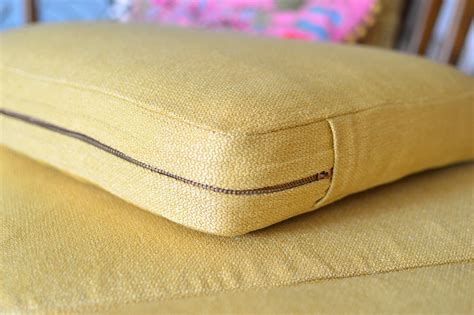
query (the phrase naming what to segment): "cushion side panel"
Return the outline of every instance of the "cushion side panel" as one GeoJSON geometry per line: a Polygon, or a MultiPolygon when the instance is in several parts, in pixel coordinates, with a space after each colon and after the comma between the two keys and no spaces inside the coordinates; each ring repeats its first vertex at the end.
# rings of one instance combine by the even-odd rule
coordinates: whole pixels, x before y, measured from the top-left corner
{"type": "Polygon", "coordinates": [[[8,118],[2,117],[2,143],[13,149],[57,168],[85,181],[90,182],[144,209],[191,228],[209,233],[229,236],[241,234],[267,226],[299,214],[313,210],[315,202],[324,196],[329,186],[330,179],[327,178],[283,191],[266,194],[246,195],[234,195],[207,190],[155,173],[112,155],[86,143],[27,123],[8,118]]]}
{"type": "Polygon", "coordinates": [[[334,134],[335,156],[335,162],[331,187],[327,195],[319,204],[320,206],[341,198],[350,194],[393,181],[413,173],[432,168],[444,166],[452,163],[474,159],[474,132],[473,128],[474,106],[474,95],[446,103],[441,102],[417,106],[411,104],[372,109],[349,115],[342,116],[329,119],[334,134]]]}

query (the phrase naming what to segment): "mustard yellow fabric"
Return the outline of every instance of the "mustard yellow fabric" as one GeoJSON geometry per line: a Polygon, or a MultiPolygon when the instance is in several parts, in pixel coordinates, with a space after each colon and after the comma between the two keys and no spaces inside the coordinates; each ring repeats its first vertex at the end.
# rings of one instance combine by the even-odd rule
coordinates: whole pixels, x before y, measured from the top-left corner
{"type": "Polygon", "coordinates": [[[355,192],[393,181],[411,173],[473,158],[474,80],[447,66],[437,65],[425,60],[376,49],[307,43],[250,37],[226,32],[216,33],[141,25],[121,25],[103,23],[34,26],[1,34],[0,90],[1,142],[7,146],[99,186],[141,208],[197,230],[227,236],[243,234],[315,209],[355,192]]]}
{"type": "Polygon", "coordinates": [[[297,313],[306,314],[439,314],[471,314],[473,309],[473,301],[468,297],[474,293],[474,266],[472,262],[433,266],[365,276],[306,282],[300,284],[262,289],[251,289],[243,291],[233,291],[204,296],[175,299],[164,301],[133,304],[117,306],[103,312],[118,314],[182,313],[219,314],[293,314],[297,313]]]}
{"type": "Polygon", "coordinates": [[[222,311],[308,313],[317,310],[329,312],[384,312],[428,313],[441,312],[466,313],[472,305],[472,263],[474,256],[472,247],[474,164],[463,164],[412,176],[398,182],[348,197],[321,209],[242,236],[220,237],[194,231],[142,210],[92,185],[78,181],[58,171],[5,149],[1,149],[0,252],[0,309],[4,312],[110,312],[121,311],[129,313],[195,311],[218,314],[222,311]]]}

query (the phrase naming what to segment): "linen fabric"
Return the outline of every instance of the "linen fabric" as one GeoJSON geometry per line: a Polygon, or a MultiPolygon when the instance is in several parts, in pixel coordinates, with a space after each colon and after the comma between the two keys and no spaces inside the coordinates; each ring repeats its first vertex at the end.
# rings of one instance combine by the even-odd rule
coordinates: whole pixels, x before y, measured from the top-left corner
{"type": "Polygon", "coordinates": [[[238,312],[297,313],[320,312],[430,313],[469,313],[472,308],[473,270],[472,219],[474,164],[464,164],[418,174],[389,185],[351,196],[317,211],[285,221],[271,227],[236,237],[220,237],[197,232],[141,210],[94,186],[78,181],[54,169],[6,149],[0,149],[2,191],[0,197],[0,309],[6,313],[104,312],[145,313],[201,312],[206,313],[238,312]]]}
{"type": "Polygon", "coordinates": [[[425,60],[376,49],[273,40],[223,32],[217,33],[142,25],[123,25],[101,23],[34,26],[2,34],[0,104],[3,144],[103,188],[139,207],[194,229],[214,234],[230,236],[246,233],[315,209],[355,192],[396,180],[411,173],[474,158],[473,135],[474,80],[447,66],[437,65],[425,60]]]}
{"type": "Polygon", "coordinates": [[[123,314],[138,313],[144,314],[155,313],[171,313],[255,314],[266,314],[270,313],[287,314],[381,314],[389,313],[394,314],[431,314],[435,313],[446,314],[469,314],[473,307],[473,303],[469,300],[468,295],[474,292],[474,264],[471,262],[434,266],[363,276],[307,282],[295,285],[221,293],[208,296],[201,296],[153,302],[115,306],[108,311],[114,314],[123,314]]]}

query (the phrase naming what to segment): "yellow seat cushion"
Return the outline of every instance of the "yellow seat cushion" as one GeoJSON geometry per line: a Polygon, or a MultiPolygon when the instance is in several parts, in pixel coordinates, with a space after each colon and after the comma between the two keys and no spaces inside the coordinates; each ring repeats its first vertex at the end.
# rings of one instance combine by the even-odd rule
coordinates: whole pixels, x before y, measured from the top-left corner
{"type": "Polygon", "coordinates": [[[474,292],[474,264],[470,261],[402,270],[393,272],[338,279],[338,278],[305,282],[293,285],[225,292],[210,295],[124,305],[118,305],[111,307],[109,311],[114,314],[142,314],[161,313],[242,314],[377,314],[469,314],[473,307],[468,295],[474,292]]]}
{"type": "Polygon", "coordinates": [[[214,234],[232,236],[259,229],[302,213],[313,210],[349,194],[395,180],[417,171],[473,158],[473,132],[474,80],[451,68],[417,58],[375,49],[263,39],[225,32],[215,33],[142,25],[98,24],[35,25],[1,35],[0,93],[1,141],[7,146],[97,185],[139,207],[194,229],[214,234]]]}
{"type": "Polygon", "coordinates": [[[339,313],[396,313],[468,313],[472,308],[473,271],[472,218],[474,164],[464,164],[412,176],[398,182],[352,196],[321,209],[242,236],[220,237],[194,231],[142,210],[94,186],[78,181],[53,169],[6,149],[0,149],[2,191],[0,202],[0,309],[7,313],[105,312],[146,313],[200,312],[205,313],[239,312],[244,313],[313,313],[317,311],[339,313]]]}

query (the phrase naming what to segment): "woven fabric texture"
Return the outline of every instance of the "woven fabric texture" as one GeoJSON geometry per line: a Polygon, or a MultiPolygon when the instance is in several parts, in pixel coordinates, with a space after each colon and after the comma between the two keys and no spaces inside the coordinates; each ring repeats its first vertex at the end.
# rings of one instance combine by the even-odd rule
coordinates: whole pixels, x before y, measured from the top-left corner
{"type": "Polygon", "coordinates": [[[299,312],[315,309],[362,311],[376,310],[416,312],[441,312],[449,307],[462,313],[472,301],[472,214],[474,175],[474,164],[465,164],[415,175],[392,184],[348,197],[318,211],[300,216],[261,230],[235,237],[220,237],[194,231],[142,210],[92,185],[78,181],[58,171],[6,149],[0,149],[2,189],[0,211],[0,309],[5,312],[15,312],[106,311],[134,309],[170,312],[195,306],[206,313],[218,313],[227,306],[236,311],[255,310],[299,312]],[[285,308],[281,305],[283,296],[290,298],[285,308]],[[268,305],[257,304],[268,297],[268,305]]]}
{"type": "Polygon", "coordinates": [[[372,314],[469,314],[473,308],[473,303],[468,296],[474,292],[474,264],[470,262],[436,266],[432,266],[379,274],[339,279],[306,282],[301,284],[263,289],[252,289],[241,291],[233,291],[224,293],[154,302],[132,304],[113,307],[109,311],[114,314],[187,313],[191,313],[237,314],[372,314]]]}
{"type": "Polygon", "coordinates": [[[421,59],[369,48],[314,44],[249,37],[225,32],[216,33],[141,25],[120,25],[103,23],[35,26],[2,34],[0,102],[3,144],[103,188],[141,208],[197,230],[228,236],[243,234],[312,210],[349,194],[395,180],[414,172],[473,158],[473,136],[474,80],[446,66],[436,65],[421,59]]]}

